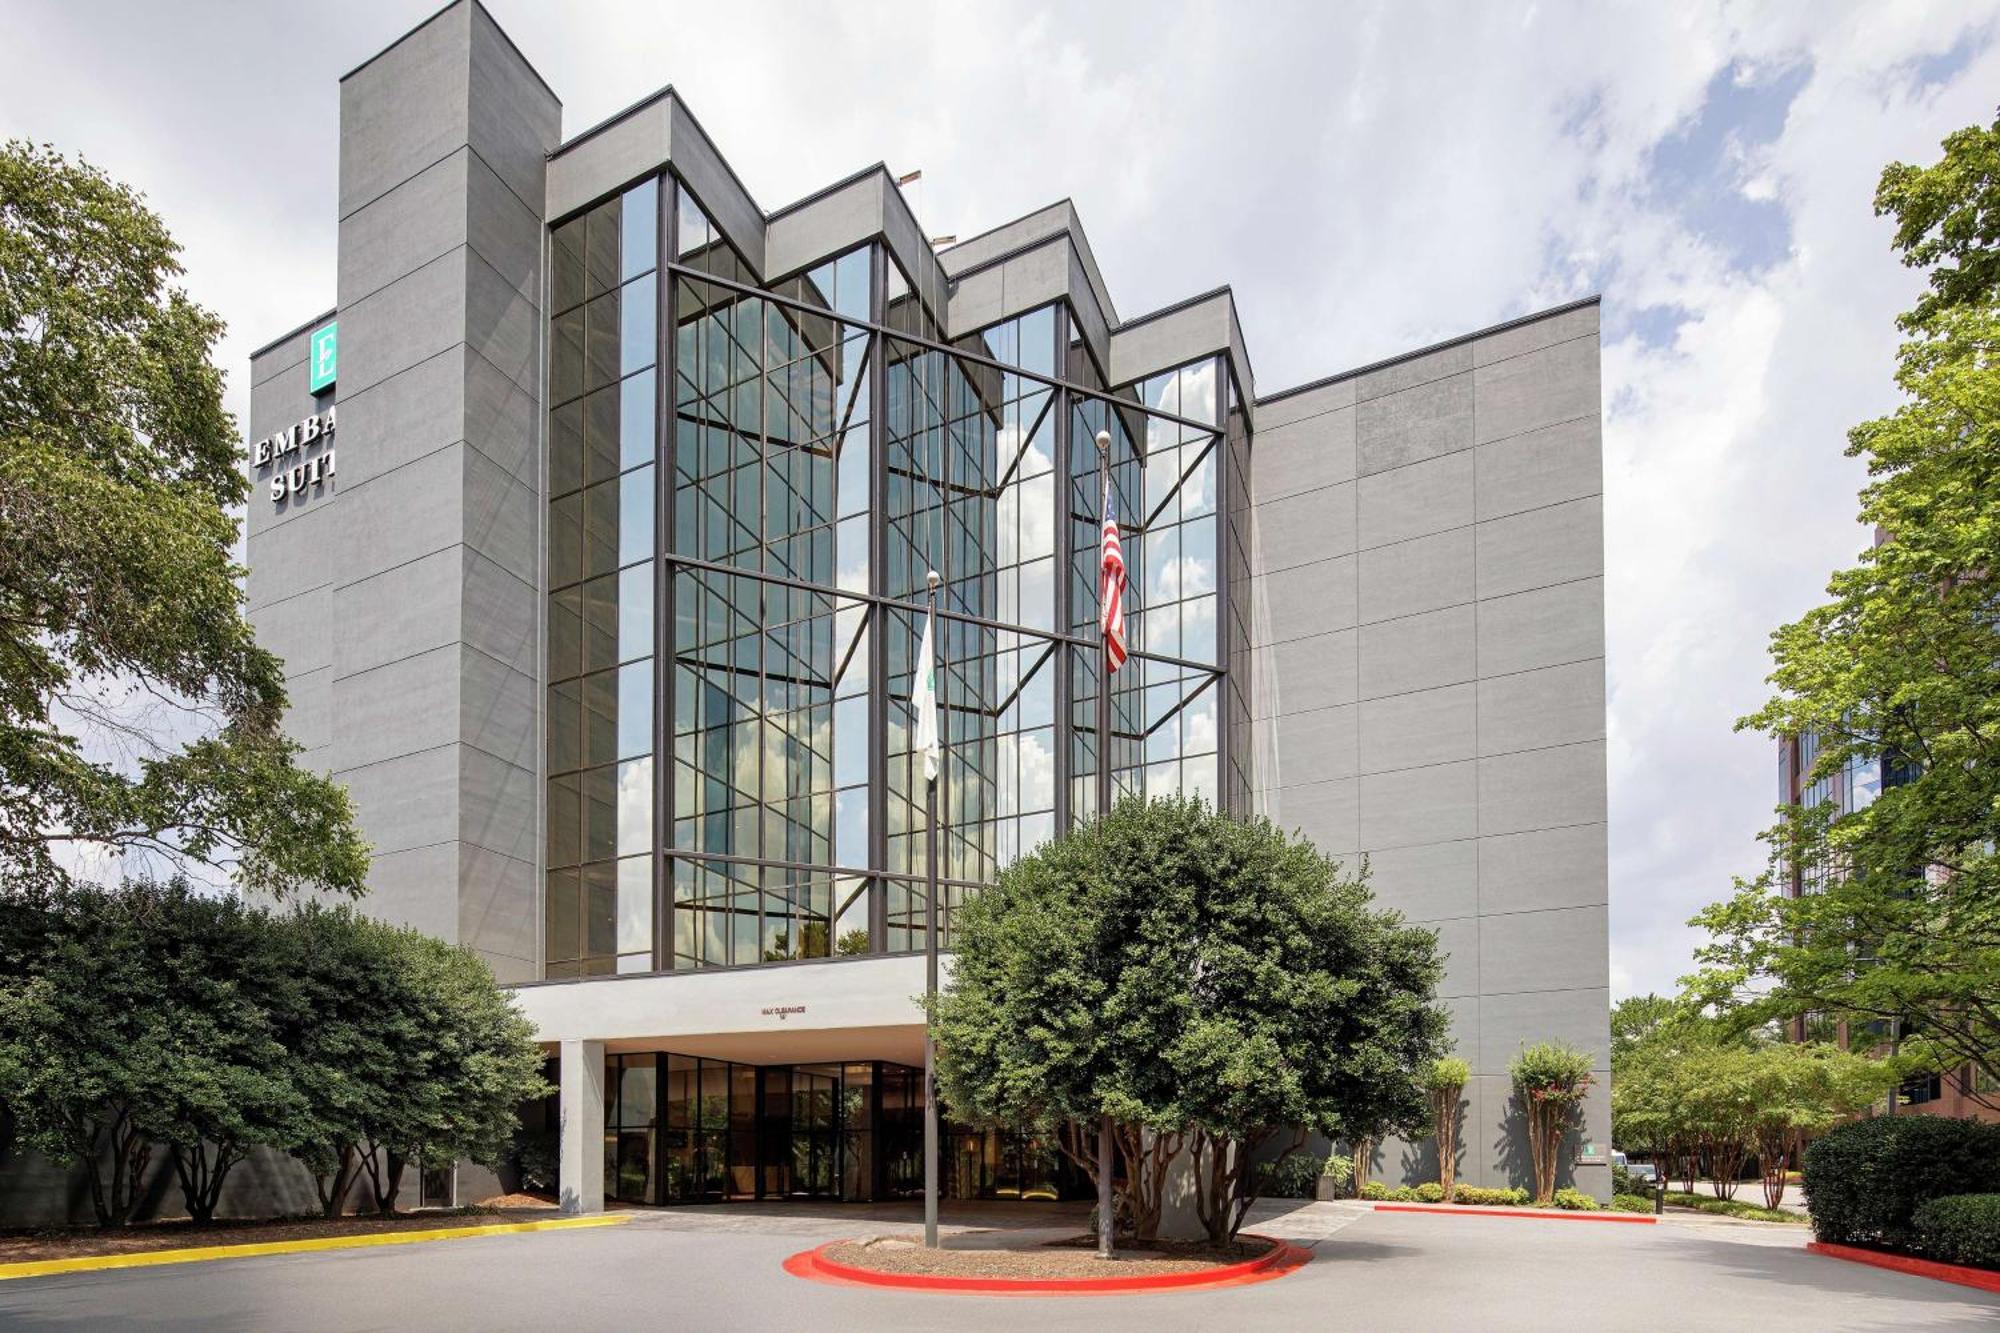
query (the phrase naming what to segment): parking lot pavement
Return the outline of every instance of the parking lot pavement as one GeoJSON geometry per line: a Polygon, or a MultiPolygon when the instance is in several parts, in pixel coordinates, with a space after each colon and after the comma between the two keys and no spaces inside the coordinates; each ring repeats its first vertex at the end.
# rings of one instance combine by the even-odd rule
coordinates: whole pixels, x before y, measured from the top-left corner
{"type": "MultiPolygon", "coordinates": [[[[650,1213],[624,1226],[0,1283],[0,1327],[27,1329],[359,1330],[363,1329],[624,1330],[641,1326],[711,1329],[811,1328],[816,1333],[899,1333],[903,1330],[1142,1330],[1326,1328],[1542,1330],[1554,1326],[1615,1330],[1746,1328],[1758,1330],[1992,1330],[2000,1326],[2000,1296],[1806,1254],[1799,1235],[1708,1224],[1642,1226],[1552,1220],[1378,1213],[1352,1205],[1260,1205],[1252,1228],[1297,1236],[1314,1250],[1314,1261],[1279,1281],[1223,1290],[1082,1299],[942,1296],[815,1284],[782,1273],[781,1260],[821,1238],[904,1227],[909,1210],[711,1209],[650,1213]]],[[[946,1213],[953,1226],[1047,1225],[1050,1214],[1030,1208],[979,1215],[946,1213]]]]}

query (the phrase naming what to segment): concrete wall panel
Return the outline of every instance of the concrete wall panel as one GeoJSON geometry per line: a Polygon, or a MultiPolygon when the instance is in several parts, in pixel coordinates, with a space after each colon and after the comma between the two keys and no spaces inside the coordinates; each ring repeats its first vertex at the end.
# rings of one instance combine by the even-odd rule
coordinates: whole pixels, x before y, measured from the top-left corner
{"type": "Polygon", "coordinates": [[[1257,431],[1253,485],[1256,502],[1260,504],[1350,481],[1355,479],[1355,411],[1351,408],[1343,408],[1257,431]]]}
{"type": "Polygon", "coordinates": [[[1480,838],[1478,845],[1478,878],[1481,909],[1493,913],[1535,912],[1551,908],[1598,905],[1608,902],[1607,865],[1607,824],[1595,823],[1480,838]]]}
{"type": "Polygon", "coordinates": [[[1357,467],[1361,476],[1386,471],[1474,445],[1473,376],[1467,373],[1429,382],[1385,396],[1358,400],[1356,421],[1357,467]]]}

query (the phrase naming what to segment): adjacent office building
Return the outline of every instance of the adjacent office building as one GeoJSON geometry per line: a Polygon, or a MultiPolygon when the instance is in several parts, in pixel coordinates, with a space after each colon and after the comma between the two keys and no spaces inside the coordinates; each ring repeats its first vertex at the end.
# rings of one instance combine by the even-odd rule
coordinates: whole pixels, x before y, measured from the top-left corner
{"type": "MultiPolygon", "coordinates": [[[[1298,829],[1344,860],[1368,859],[1379,899],[1440,933],[1454,1040],[1473,1065],[1461,1179],[1484,1184],[1526,1179],[1505,1069],[1520,1043],[1561,1038],[1594,1053],[1600,1071],[1574,1154],[1579,1185],[1608,1194],[1607,891],[1598,306],[1585,300],[1290,389],[1261,385],[1227,288],[1148,312],[1119,311],[1068,200],[938,249],[880,165],[774,209],[753,198],[684,101],[669,88],[584,131],[565,134],[560,99],[475,0],[459,0],[342,79],[336,306],[253,354],[248,599],[261,641],[285,658],[304,759],[348,786],[373,853],[367,909],[475,949],[518,994],[555,1061],[564,1194],[572,1206],[749,1197],[891,1198],[919,1181],[924,797],[909,700],[927,569],[940,572],[946,752],[938,799],[943,907],[976,893],[1015,857],[1091,816],[1100,763],[1119,793],[1185,792],[1298,829]],[[1096,431],[1106,430],[1131,579],[1131,662],[1114,676],[1110,734],[1095,726],[1096,431]]],[[[954,1130],[947,1187],[958,1196],[1059,1195],[1075,1184],[1032,1138],[954,1130]]],[[[1421,1151],[1385,1145],[1380,1173],[1432,1177],[1421,1151]]]]}
{"type": "MultiPolygon", "coordinates": [[[[1914,779],[1916,768],[1894,752],[1855,756],[1832,772],[1814,775],[1823,746],[1823,736],[1810,730],[1778,739],[1779,804],[1811,808],[1829,804],[1836,819],[1870,807],[1885,790],[1914,779]]],[[[1897,1088],[1883,1109],[1892,1113],[1907,1111],[1950,1117],[2000,1121],[2000,1113],[1991,1105],[2000,1089],[1985,1072],[1970,1062],[1948,1071],[1916,1072],[1897,1088]]],[[[1861,1029],[1816,1016],[1791,1020],[1787,1031],[1793,1040],[1825,1040],[1888,1054],[1899,1033],[1889,1022],[1871,1022],[1861,1029]]],[[[1806,865],[1790,861],[1782,867],[1781,889],[1790,898],[1820,890],[1837,871],[1823,864],[1806,865]]],[[[1878,531],[1877,544],[1888,538],[1878,531]]]]}

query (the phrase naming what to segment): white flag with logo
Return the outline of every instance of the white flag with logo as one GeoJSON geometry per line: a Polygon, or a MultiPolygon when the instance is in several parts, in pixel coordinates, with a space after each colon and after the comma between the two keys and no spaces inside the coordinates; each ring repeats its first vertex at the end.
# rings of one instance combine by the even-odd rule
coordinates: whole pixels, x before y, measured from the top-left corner
{"type": "Polygon", "coordinates": [[[917,714],[916,749],[922,755],[926,782],[935,782],[939,769],[941,746],[939,733],[932,614],[927,612],[919,653],[913,697],[913,706],[917,714]]]}

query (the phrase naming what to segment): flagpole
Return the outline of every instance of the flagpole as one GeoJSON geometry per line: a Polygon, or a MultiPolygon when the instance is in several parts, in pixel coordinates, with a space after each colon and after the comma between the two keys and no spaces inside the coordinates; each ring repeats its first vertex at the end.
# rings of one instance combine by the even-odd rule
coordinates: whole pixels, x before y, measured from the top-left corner
{"type": "MultiPolygon", "coordinates": [[[[1096,704],[1097,763],[1096,770],[1096,808],[1099,821],[1108,817],[1111,799],[1111,662],[1107,627],[1104,622],[1102,598],[1102,527],[1108,511],[1102,507],[1099,517],[1100,535],[1100,643],[1099,686],[1096,704]]],[[[1098,1130],[1098,1258],[1109,1261],[1113,1256],[1115,1225],[1112,1181],[1114,1166],[1112,1117],[1102,1113],[1098,1130]]],[[[1108,498],[1110,434],[1100,429],[1095,438],[1099,456],[1100,505],[1104,507],[1108,498]]]]}
{"type": "MultiPolygon", "coordinates": [[[[934,1250],[938,1245],[939,1172],[939,1120],[932,1021],[938,990],[937,902],[938,898],[938,844],[936,822],[936,777],[931,775],[926,783],[927,886],[925,916],[926,1016],[924,1043],[924,1245],[934,1250]]],[[[936,595],[942,577],[933,569],[927,573],[927,612],[925,644],[933,643],[936,595]]],[[[933,672],[940,653],[933,652],[933,660],[918,664],[917,673],[933,672]]]]}

